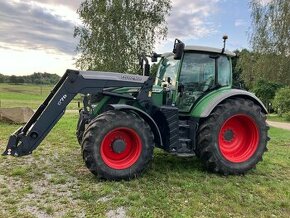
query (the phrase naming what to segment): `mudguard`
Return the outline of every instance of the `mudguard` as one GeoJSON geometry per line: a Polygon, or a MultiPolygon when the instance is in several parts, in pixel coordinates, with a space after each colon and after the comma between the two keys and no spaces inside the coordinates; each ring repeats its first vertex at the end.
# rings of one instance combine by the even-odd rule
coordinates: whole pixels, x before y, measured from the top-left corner
{"type": "Polygon", "coordinates": [[[129,111],[133,111],[136,113],[146,121],[149,125],[154,135],[154,142],[161,147],[163,147],[162,137],[159,129],[158,126],[152,117],[147,113],[140,109],[136,107],[124,104],[111,104],[108,106],[112,109],[116,110],[129,111]]]}
{"type": "Polygon", "coordinates": [[[267,114],[268,112],[266,108],[260,99],[254,95],[254,94],[244,90],[236,89],[221,89],[223,90],[218,90],[215,92],[211,93],[200,100],[194,107],[191,113],[191,115],[195,117],[199,117],[203,118],[208,117],[216,106],[226,99],[230,98],[237,97],[245,98],[251,100],[260,106],[263,112],[267,114]]]}

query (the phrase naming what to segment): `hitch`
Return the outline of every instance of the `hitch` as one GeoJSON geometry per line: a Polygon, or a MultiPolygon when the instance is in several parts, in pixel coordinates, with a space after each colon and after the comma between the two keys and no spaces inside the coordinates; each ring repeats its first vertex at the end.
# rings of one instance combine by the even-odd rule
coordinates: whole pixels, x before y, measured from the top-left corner
{"type": "Polygon", "coordinates": [[[19,140],[22,134],[22,131],[23,127],[21,127],[15,131],[12,135],[10,135],[6,149],[2,155],[5,156],[7,155],[18,156],[17,150],[17,146],[20,140],[19,140]]]}

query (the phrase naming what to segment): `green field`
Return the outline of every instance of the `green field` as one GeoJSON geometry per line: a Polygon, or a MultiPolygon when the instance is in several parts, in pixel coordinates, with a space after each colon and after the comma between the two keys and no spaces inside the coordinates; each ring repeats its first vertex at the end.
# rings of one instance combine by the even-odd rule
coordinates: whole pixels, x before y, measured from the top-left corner
{"type": "Polygon", "coordinates": [[[288,121],[287,120],[285,116],[284,117],[280,116],[279,116],[276,114],[270,114],[267,116],[267,120],[279,122],[290,122],[288,121]]]}
{"type": "MultiPolygon", "coordinates": [[[[29,107],[33,109],[37,109],[39,105],[43,102],[50,92],[52,90],[53,86],[37,85],[26,85],[28,84],[20,85],[15,85],[0,83],[0,108],[24,107],[29,107]]],[[[68,105],[67,109],[71,110],[75,110],[79,108],[77,102],[80,98],[78,97],[68,105]]]]}
{"type": "MultiPolygon", "coordinates": [[[[142,177],[131,181],[113,182],[101,181],[91,174],[84,165],[81,155],[80,148],[74,135],[77,116],[74,112],[65,115],[36,151],[30,156],[19,158],[0,156],[0,217],[90,217],[109,216],[117,213],[131,217],[290,217],[290,136],[289,131],[274,128],[270,129],[271,140],[269,146],[269,151],[264,156],[264,161],[259,164],[256,169],[243,176],[230,176],[226,177],[209,173],[204,170],[197,158],[177,158],[156,149],[154,159],[150,168],[142,177]]],[[[4,150],[8,136],[19,126],[4,124],[0,124],[0,151],[4,150]]]]}

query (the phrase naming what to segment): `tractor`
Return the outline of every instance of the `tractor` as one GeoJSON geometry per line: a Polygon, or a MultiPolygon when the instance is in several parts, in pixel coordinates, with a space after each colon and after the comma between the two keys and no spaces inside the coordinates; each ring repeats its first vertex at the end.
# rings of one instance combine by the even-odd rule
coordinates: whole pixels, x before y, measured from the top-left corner
{"type": "Polygon", "coordinates": [[[267,110],[263,104],[255,95],[240,88],[233,88],[232,81],[232,59],[237,55],[225,49],[226,37],[224,37],[224,45],[222,49],[199,46],[186,46],[182,41],[175,39],[173,52],[162,54],[152,53],[152,62],[159,60],[159,66],[156,76],[150,75],[150,65],[147,57],[143,55],[140,62],[143,70],[143,75],[89,71],[67,70],[63,76],[27,123],[14,132],[10,137],[4,155],[21,156],[31,154],[38,146],[65,112],[66,107],[77,94],[83,94],[83,106],[79,111],[79,117],[76,134],[81,147],[84,162],[89,170],[98,177],[110,180],[132,179],[138,176],[150,165],[155,147],[162,149],[170,154],[185,157],[197,156],[207,170],[224,175],[235,174],[243,174],[255,167],[258,162],[262,160],[262,156],[267,149],[266,145],[269,140],[266,119],[267,110]]]}

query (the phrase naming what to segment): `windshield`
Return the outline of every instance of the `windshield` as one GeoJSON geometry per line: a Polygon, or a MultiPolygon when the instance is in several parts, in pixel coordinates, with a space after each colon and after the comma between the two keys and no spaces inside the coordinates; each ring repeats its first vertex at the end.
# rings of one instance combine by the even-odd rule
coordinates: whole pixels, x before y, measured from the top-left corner
{"type": "Polygon", "coordinates": [[[176,81],[179,64],[180,61],[173,58],[173,55],[167,57],[165,57],[161,60],[159,68],[157,74],[157,78],[155,82],[155,85],[159,85],[161,86],[165,81],[166,83],[167,78],[170,77],[171,83],[173,85],[175,85],[176,81]]]}

